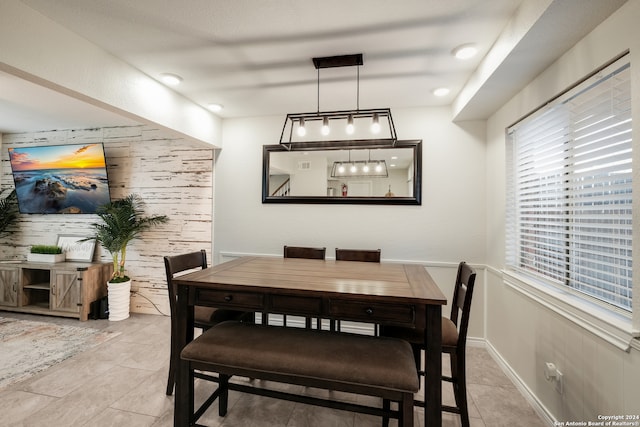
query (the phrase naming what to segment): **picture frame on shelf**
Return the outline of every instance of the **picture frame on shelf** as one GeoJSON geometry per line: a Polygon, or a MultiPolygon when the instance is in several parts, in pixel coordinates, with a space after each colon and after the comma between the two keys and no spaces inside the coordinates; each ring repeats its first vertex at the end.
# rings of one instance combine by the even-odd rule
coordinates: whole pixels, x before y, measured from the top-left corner
{"type": "Polygon", "coordinates": [[[69,261],[88,262],[92,262],[94,254],[96,241],[95,239],[89,239],[85,236],[71,235],[58,235],[57,246],[61,247],[66,255],[66,260],[69,261]]]}

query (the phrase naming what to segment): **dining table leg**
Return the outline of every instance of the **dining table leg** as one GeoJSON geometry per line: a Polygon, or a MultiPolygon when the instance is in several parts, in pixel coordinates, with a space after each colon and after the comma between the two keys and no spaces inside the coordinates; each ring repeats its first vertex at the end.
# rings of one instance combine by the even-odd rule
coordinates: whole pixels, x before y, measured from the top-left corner
{"type": "MultiPolygon", "coordinates": [[[[174,407],[174,427],[188,427],[191,412],[194,405],[193,386],[189,380],[188,367],[188,363],[184,362],[179,358],[178,360],[176,376],[176,385],[174,407]]],[[[188,304],[188,298],[189,288],[186,286],[178,286],[177,293],[177,330],[171,332],[177,334],[177,346],[181,351],[187,343],[193,340],[194,332],[194,310],[193,306],[188,304]]]]}
{"type": "Polygon", "coordinates": [[[425,394],[424,421],[425,427],[433,427],[442,425],[442,332],[442,305],[426,305],[426,323],[424,340],[426,349],[425,356],[424,393],[425,394]]]}

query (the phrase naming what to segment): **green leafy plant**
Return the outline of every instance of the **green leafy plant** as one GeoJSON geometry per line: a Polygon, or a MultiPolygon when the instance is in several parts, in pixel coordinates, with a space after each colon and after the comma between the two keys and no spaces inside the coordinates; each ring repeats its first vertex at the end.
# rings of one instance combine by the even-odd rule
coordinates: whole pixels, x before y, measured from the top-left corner
{"type": "Polygon", "coordinates": [[[0,200],[0,236],[4,234],[8,233],[7,228],[11,225],[17,220],[19,211],[18,210],[16,193],[13,189],[8,195],[0,200]]]}
{"type": "Polygon", "coordinates": [[[113,273],[110,283],[126,282],[131,279],[125,274],[125,268],[127,245],[132,241],[140,237],[141,233],[150,229],[154,226],[168,221],[168,217],[164,215],[144,217],[144,205],[142,200],[137,194],[132,194],[120,199],[114,200],[98,208],[96,213],[103,222],[90,224],[95,232],[94,238],[112,255],[113,263],[113,273]]]}
{"type": "Polygon", "coordinates": [[[31,253],[36,254],[61,254],[63,253],[63,249],[61,247],[53,245],[33,245],[30,250],[31,253]]]}

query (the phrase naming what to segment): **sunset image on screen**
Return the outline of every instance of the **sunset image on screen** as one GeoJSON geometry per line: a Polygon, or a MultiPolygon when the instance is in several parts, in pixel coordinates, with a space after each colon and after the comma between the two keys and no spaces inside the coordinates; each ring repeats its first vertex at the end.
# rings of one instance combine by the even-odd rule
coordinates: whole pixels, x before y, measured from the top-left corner
{"type": "Polygon", "coordinates": [[[102,145],[96,144],[89,144],[80,146],[76,145],[64,146],[51,146],[24,148],[14,148],[9,150],[12,167],[14,171],[21,171],[46,169],[105,168],[105,163],[103,149],[102,145]]]}
{"type": "Polygon", "coordinates": [[[110,200],[107,171],[103,144],[82,144],[17,147],[9,148],[9,154],[20,211],[26,213],[95,213],[96,209],[110,200]]]}

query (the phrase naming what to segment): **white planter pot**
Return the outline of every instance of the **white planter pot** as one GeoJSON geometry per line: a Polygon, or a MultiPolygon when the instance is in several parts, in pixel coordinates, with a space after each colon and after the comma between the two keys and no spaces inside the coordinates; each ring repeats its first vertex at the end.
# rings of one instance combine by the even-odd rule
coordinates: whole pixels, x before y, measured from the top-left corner
{"type": "Polygon", "coordinates": [[[61,262],[65,261],[65,253],[59,254],[47,254],[27,253],[27,261],[34,262],[54,263],[61,262]]]}
{"type": "Polygon", "coordinates": [[[108,290],[108,296],[109,318],[110,321],[118,321],[126,319],[129,317],[130,303],[130,298],[131,280],[126,282],[116,283],[107,282],[108,290]]]}

